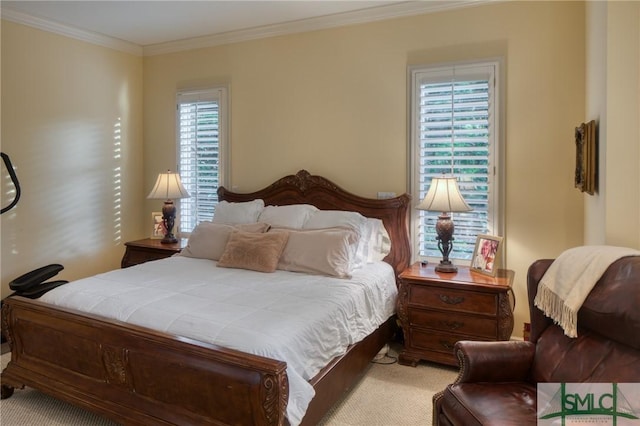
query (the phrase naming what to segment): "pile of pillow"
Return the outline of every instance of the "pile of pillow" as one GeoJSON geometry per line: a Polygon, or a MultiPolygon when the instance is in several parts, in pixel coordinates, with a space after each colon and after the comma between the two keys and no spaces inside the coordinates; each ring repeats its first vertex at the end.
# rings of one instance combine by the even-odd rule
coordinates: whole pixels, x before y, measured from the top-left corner
{"type": "Polygon", "coordinates": [[[263,200],[254,200],[249,202],[231,203],[223,200],[218,204],[212,221],[199,223],[191,234],[186,248],[181,252],[181,256],[210,259],[218,262],[218,266],[247,269],[264,272],[272,272],[276,269],[345,278],[350,277],[353,271],[367,263],[381,260],[389,253],[390,243],[388,234],[380,219],[367,218],[356,212],[329,210],[320,210],[313,205],[303,204],[283,206],[265,206],[263,200]]]}

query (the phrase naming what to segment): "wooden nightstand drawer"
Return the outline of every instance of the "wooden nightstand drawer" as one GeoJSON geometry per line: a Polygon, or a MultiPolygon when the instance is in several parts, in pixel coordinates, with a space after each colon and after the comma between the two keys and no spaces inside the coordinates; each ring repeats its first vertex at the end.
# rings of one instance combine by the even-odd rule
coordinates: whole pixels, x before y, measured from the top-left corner
{"type": "Polygon", "coordinates": [[[464,334],[480,338],[483,337],[489,339],[497,339],[497,320],[494,318],[485,318],[473,316],[459,315],[453,316],[449,313],[418,309],[410,309],[409,314],[409,320],[410,324],[435,330],[439,330],[452,333],[464,334]]]}
{"type": "Polygon", "coordinates": [[[162,259],[168,257],[166,252],[162,252],[147,250],[138,250],[131,250],[128,257],[128,261],[132,264],[138,264],[143,263],[148,261],[162,259]]]}
{"type": "Polygon", "coordinates": [[[160,239],[142,239],[125,243],[126,249],[121,262],[121,267],[123,268],[132,266],[149,261],[161,259],[169,257],[181,252],[188,242],[184,239],[172,244],[162,244],[160,239]]]}
{"type": "Polygon", "coordinates": [[[443,288],[422,286],[417,285],[411,287],[411,291],[409,297],[409,305],[430,306],[428,307],[446,310],[453,310],[457,312],[479,313],[480,314],[495,315],[497,311],[497,298],[495,294],[485,293],[476,293],[468,291],[461,291],[443,288]]]}
{"type": "Polygon", "coordinates": [[[457,334],[442,332],[436,332],[428,330],[412,329],[411,334],[412,349],[420,349],[446,353],[453,355],[453,349],[456,342],[460,340],[492,340],[490,339],[483,339],[477,338],[471,339],[467,336],[457,334]]]}

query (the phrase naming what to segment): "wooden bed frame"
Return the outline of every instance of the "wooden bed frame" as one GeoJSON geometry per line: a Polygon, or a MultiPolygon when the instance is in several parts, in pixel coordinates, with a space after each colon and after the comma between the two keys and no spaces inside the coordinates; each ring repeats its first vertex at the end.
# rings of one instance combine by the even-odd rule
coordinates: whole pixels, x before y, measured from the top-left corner
{"type": "MultiPolygon", "coordinates": [[[[11,397],[15,389],[28,386],[128,425],[178,424],[183,425],[225,424],[248,425],[277,425],[288,424],[285,416],[289,390],[285,362],[261,357],[72,310],[51,307],[37,300],[13,297],[6,301],[2,309],[2,327],[11,349],[11,360],[1,375],[1,398],[11,397]]],[[[397,276],[410,262],[407,215],[411,197],[407,195],[385,200],[367,199],[348,193],[323,177],[313,176],[303,170],[294,175],[290,175],[257,192],[246,194],[233,193],[221,187],[218,192],[220,200],[238,202],[262,198],[267,205],[312,204],[321,209],[357,211],[368,217],[381,218],[392,240],[392,250],[385,260],[393,266],[397,276]]],[[[316,392],[303,420],[304,425],[316,424],[365,372],[370,361],[391,338],[396,328],[393,317],[361,342],[349,348],[346,354],[334,360],[310,381],[316,392]]]]}

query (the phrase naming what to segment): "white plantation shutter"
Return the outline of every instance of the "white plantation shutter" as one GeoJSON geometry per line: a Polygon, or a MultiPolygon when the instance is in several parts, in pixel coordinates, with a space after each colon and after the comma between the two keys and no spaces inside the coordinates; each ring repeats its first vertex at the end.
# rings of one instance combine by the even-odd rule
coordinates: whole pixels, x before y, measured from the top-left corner
{"type": "Polygon", "coordinates": [[[225,170],[226,145],[225,141],[226,89],[221,88],[213,90],[179,93],[177,109],[178,121],[178,135],[179,169],[182,183],[190,194],[190,198],[180,200],[180,232],[189,233],[200,221],[210,221],[213,217],[215,207],[218,201],[217,190],[222,183],[225,170]]]}
{"type": "MultiPolygon", "coordinates": [[[[411,146],[412,194],[416,203],[420,202],[427,193],[432,178],[444,175],[456,177],[462,194],[473,211],[451,214],[455,225],[453,249],[449,256],[453,259],[471,260],[477,234],[493,234],[497,229],[498,213],[497,144],[497,99],[495,87],[497,64],[491,63],[439,68],[416,68],[411,71],[412,101],[411,146]]],[[[437,246],[435,225],[439,212],[413,211],[413,237],[418,257],[442,258],[437,246]]]]}

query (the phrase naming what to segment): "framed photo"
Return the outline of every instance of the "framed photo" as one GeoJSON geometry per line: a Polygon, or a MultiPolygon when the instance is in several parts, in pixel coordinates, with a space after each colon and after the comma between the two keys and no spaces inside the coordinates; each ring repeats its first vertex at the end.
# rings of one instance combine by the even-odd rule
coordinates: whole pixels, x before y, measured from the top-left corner
{"type": "Polygon", "coordinates": [[[499,269],[499,257],[502,241],[502,237],[481,234],[477,236],[476,242],[471,264],[471,270],[483,274],[495,277],[498,269],[499,269]]]}
{"type": "Polygon", "coordinates": [[[163,217],[162,212],[152,212],[152,226],[151,239],[161,239],[165,237],[166,231],[163,221],[163,217]]]}

